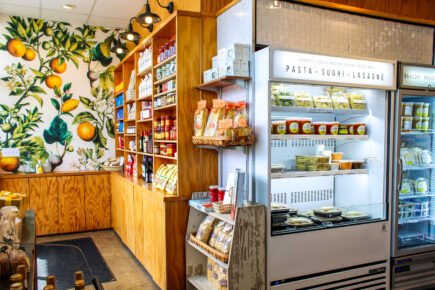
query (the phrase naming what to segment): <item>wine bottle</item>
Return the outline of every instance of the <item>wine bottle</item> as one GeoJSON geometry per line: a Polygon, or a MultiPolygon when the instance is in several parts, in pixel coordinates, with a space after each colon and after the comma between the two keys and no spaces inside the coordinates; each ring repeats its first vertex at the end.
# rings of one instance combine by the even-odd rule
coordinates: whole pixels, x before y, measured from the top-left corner
{"type": "Polygon", "coordinates": [[[145,155],[142,162],[142,177],[145,182],[146,180],[146,169],[147,171],[146,166],[147,158],[145,155]]]}
{"type": "Polygon", "coordinates": [[[152,157],[149,157],[149,159],[147,169],[147,183],[152,183],[153,177],[153,164],[152,157]]]}

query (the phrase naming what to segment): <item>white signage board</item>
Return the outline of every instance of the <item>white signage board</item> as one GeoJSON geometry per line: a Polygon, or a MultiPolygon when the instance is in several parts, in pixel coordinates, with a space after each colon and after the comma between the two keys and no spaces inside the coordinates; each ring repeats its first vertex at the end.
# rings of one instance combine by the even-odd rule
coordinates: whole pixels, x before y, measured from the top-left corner
{"type": "Polygon", "coordinates": [[[353,59],[347,58],[326,56],[313,54],[296,52],[275,50],[273,57],[273,78],[284,79],[329,83],[339,83],[359,86],[378,87],[395,89],[395,64],[391,63],[353,59]]]}
{"type": "Polygon", "coordinates": [[[18,157],[20,156],[20,152],[18,148],[2,148],[1,151],[2,155],[0,156],[5,157],[18,157]]]}
{"type": "Polygon", "coordinates": [[[401,75],[402,79],[401,86],[409,87],[413,87],[430,88],[435,89],[435,68],[431,67],[424,67],[411,65],[407,65],[403,64],[401,68],[401,75]]]}

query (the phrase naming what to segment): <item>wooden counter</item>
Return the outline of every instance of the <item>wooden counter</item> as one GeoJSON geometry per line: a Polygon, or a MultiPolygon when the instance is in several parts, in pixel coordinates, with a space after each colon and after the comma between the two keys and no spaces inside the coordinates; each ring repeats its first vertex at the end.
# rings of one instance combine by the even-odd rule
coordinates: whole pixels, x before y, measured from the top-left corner
{"type": "Polygon", "coordinates": [[[121,173],[111,173],[111,180],[112,202],[111,208],[112,212],[112,226],[121,239],[152,276],[154,281],[163,289],[179,289],[185,285],[185,263],[184,240],[187,224],[189,210],[187,197],[172,196],[153,188],[151,184],[143,183],[142,179],[135,182],[130,178],[125,178],[121,173]]]}
{"type": "Polygon", "coordinates": [[[29,194],[30,200],[30,209],[36,210],[35,222],[37,236],[62,233],[78,232],[92,230],[106,229],[111,227],[110,214],[110,190],[109,186],[110,172],[102,171],[83,172],[75,171],[73,172],[58,172],[38,174],[4,174],[0,175],[0,190],[5,190],[29,194]]]}

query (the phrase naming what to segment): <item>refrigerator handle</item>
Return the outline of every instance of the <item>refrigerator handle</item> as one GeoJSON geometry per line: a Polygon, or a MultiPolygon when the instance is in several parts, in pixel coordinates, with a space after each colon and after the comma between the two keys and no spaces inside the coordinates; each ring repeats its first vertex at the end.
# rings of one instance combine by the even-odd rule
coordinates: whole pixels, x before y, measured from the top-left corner
{"type": "Polygon", "coordinates": [[[398,181],[397,187],[399,191],[401,191],[402,183],[403,167],[402,159],[400,158],[399,157],[398,168],[398,176],[399,178],[397,179],[398,181]]]}

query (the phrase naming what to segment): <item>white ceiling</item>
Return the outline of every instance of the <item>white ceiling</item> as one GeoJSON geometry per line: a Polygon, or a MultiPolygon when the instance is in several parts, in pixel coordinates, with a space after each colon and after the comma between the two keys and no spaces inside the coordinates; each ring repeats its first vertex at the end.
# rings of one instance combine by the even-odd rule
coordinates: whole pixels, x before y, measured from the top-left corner
{"type": "Polygon", "coordinates": [[[0,14],[5,14],[13,16],[19,16],[74,23],[117,28],[124,28],[128,25],[130,18],[138,14],[145,4],[145,0],[0,0],[0,14]],[[68,10],[61,7],[62,4],[72,4],[76,6],[76,9],[68,10]]]}

